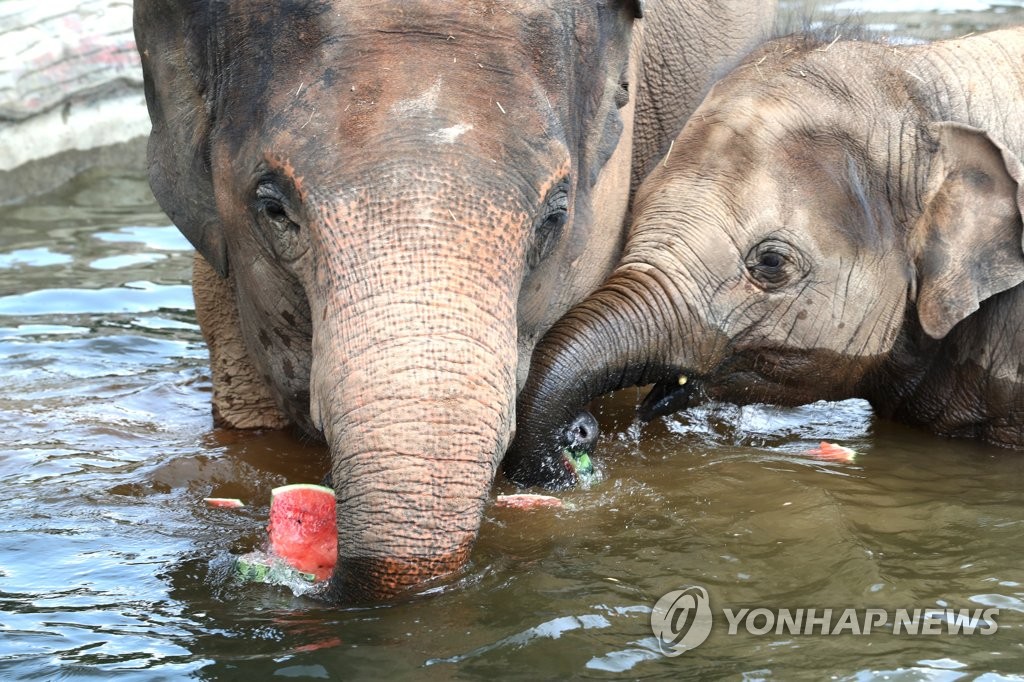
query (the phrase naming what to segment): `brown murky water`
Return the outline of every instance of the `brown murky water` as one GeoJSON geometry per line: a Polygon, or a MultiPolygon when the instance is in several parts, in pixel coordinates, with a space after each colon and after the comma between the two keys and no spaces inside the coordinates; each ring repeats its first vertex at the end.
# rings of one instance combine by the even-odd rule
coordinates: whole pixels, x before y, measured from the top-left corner
{"type": "MultiPolygon", "coordinates": [[[[46,679],[115,676],[119,679],[416,678],[717,678],[950,680],[1024,679],[1024,456],[975,444],[945,441],[873,419],[864,403],[818,404],[795,410],[717,406],[665,419],[635,434],[628,424],[635,391],[605,402],[603,420],[610,429],[597,460],[605,480],[589,490],[568,493],[564,511],[488,511],[471,565],[458,579],[408,603],[365,609],[336,609],[271,586],[240,586],[230,581],[230,558],[260,543],[269,489],[284,482],[317,481],[327,466],[324,451],[281,434],[236,434],[211,430],[205,350],[191,310],[188,246],[157,209],[140,174],[112,169],[90,173],[54,194],[4,210],[0,231],[0,679],[46,679]],[[728,634],[721,608],[999,608],[999,631],[991,635],[776,635],[728,634]],[[717,623],[705,644],[676,658],[663,657],[650,627],[650,609],[661,594],[689,585],[706,587],[717,623]],[[821,462],[802,453],[822,438],[848,445],[860,453],[852,464],[821,462]],[[253,504],[240,512],[205,509],[203,496],[242,497],[253,504]]],[[[940,15],[935,1],[843,3],[840,9],[878,5],[868,21],[894,35],[958,35],[986,25],[1024,21],[1024,3],[951,2],[940,15]]]]}

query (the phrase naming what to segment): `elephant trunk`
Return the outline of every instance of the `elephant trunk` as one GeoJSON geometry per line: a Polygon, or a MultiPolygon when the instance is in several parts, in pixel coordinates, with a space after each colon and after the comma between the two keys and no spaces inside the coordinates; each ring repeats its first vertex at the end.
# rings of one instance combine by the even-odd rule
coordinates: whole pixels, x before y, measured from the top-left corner
{"type": "MultiPolygon", "coordinates": [[[[514,410],[516,353],[515,291],[504,291],[480,271],[483,261],[426,249],[416,254],[385,250],[364,260],[361,267],[320,266],[320,294],[313,299],[313,364],[311,372],[311,415],[330,446],[333,479],[338,501],[339,560],[332,580],[333,597],[346,602],[387,599],[433,578],[456,572],[469,558],[501,454],[509,444],[514,410]]],[[[426,225],[436,233],[442,226],[426,225]]]]}
{"type": "Polygon", "coordinates": [[[672,341],[665,316],[673,310],[672,297],[654,268],[622,268],[602,286],[560,320],[543,338],[533,356],[530,377],[518,400],[516,437],[502,464],[506,475],[518,484],[558,488],[575,485],[578,479],[572,449],[578,447],[589,449],[597,438],[597,423],[584,409],[591,400],[607,392],[660,379],[671,370],[667,362],[672,341]]]}

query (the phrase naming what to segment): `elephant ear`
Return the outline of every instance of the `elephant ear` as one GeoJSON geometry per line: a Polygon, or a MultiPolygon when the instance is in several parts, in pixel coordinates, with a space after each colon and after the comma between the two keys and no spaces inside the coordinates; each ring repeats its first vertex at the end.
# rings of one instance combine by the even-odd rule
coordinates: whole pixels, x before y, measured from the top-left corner
{"type": "Polygon", "coordinates": [[[153,193],[161,207],[196,249],[222,277],[226,277],[228,268],[225,240],[217,217],[209,157],[209,136],[212,106],[210,58],[210,3],[196,0],[137,0],[134,6],[134,22],[136,41],[143,67],[145,95],[152,125],[148,146],[149,179],[153,193]]]}
{"type": "Polygon", "coordinates": [[[982,300],[1024,282],[1024,254],[1021,211],[1024,202],[1024,168],[1014,154],[982,130],[955,122],[938,122],[927,125],[927,136],[936,143],[924,195],[924,211],[910,234],[909,251],[917,272],[916,305],[921,326],[928,335],[937,339],[945,337],[954,326],[978,309],[982,300]]]}

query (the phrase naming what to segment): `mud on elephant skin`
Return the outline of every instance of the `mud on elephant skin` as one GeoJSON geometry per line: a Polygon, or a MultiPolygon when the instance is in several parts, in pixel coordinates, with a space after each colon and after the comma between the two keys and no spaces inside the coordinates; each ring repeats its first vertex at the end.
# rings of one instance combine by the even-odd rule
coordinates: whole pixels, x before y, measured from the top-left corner
{"type": "Polygon", "coordinates": [[[828,45],[800,35],[768,43],[715,85],[679,135],[672,154],[653,171],[636,194],[634,225],[622,260],[605,284],[557,323],[537,347],[528,384],[520,395],[518,433],[503,467],[516,482],[558,487],[575,483],[563,453],[588,402],[600,394],[631,385],[656,384],[639,409],[647,420],[704,397],[739,403],[763,402],[792,405],[823,399],[866,398],[878,414],[949,436],[976,438],[1008,447],[1024,448],[1024,285],[1021,218],[1024,136],[1024,28],[920,46],[902,47],[847,40],[828,45]]]}
{"type": "MultiPolygon", "coordinates": [[[[339,599],[383,599],[461,568],[471,550],[496,469],[513,432],[515,403],[536,338],[608,275],[624,242],[636,100],[657,113],[657,89],[699,80],[742,53],[768,23],[773,1],[715,0],[698,9],[717,21],[692,36],[667,20],[695,3],[592,0],[440,3],[412,0],[383,2],[136,0],[135,22],[153,131],[150,141],[150,181],[159,203],[199,252],[194,283],[198,316],[212,353],[215,417],[222,426],[277,427],[289,421],[329,443],[338,502],[340,558],[331,585],[339,599]],[[658,82],[645,92],[644,21],[657,48],[703,55],[702,60],[654,60],[650,72],[658,82]]],[[[670,140],[655,137],[644,142],[652,151],[670,140]]]]}

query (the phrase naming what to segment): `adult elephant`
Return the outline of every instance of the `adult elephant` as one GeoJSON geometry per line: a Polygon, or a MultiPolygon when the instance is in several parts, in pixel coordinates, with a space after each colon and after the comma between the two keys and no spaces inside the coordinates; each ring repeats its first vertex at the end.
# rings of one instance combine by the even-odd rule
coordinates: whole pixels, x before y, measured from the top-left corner
{"type": "Polygon", "coordinates": [[[704,396],[737,403],[766,402],[787,405],[855,397],[868,399],[878,413],[949,436],[970,437],[1024,449],[1024,285],[1022,236],[1024,125],[1017,114],[1024,105],[1024,29],[1014,29],[929,45],[905,47],[851,41],[821,42],[801,35],[769,43],[714,87],[677,137],[674,153],[645,180],[637,194],[635,222],[623,258],[607,282],[561,320],[537,347],[532,375],[521,395],[520,428],[504,466],[518,482],[560,486],[574,483],[572,449],[593,446],[597,423],[583,408],[592,398],[620,387],[656,383],[639,409],[643,419],[672,412],[704,396]]]}
{"type": "Polygon", "coordinates": [[[741,53],[769,24],[775,1],[647,2],[648,32],[640,30],[641,0],[569,0],[438,2],[407,0],[385,2],[136,0],[135,23],[153,129],[150,145],[150,183],[162,207],[198,250],[194,282],[199,321],[212,353],[215,421],[229,427],[278,427],[291,422],[328,442],[338,502],[340,559],[331,586],[340,599],[382,598],[460,568],[468,557],[496,469],[513,432],[517,388],[524,382],[534,342],[556,319],[604,278],[621,248],[628,197],[634,109],[662,117],[636,153],[656,155],[672,137],[660,131],[691,109],[710,74],[741,53]]]}

